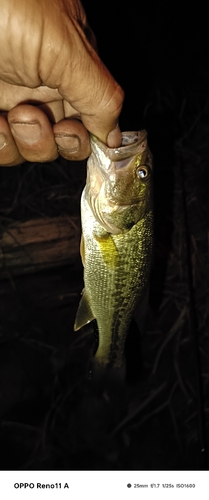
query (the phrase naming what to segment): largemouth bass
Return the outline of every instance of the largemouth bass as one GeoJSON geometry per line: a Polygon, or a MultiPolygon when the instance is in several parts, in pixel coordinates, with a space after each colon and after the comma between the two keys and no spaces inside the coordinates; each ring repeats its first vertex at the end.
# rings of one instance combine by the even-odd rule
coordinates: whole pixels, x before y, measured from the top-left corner
{"type": "Polygon", "coordinates": [[[78,330],[86,324],[96,318],[99,336],[98,348],[94,360],[100,365],[121,368],[124,362],[124,347],[127,334],[134,310],[137,304],[141,305],[147,294],[152,255],[153,237],[152,171],[152,157],[147,145],[147,135],[145,130],[137,132],[123,132],[122,137],[122,146],[115,149],[109,148],[95,137],[91,135],[91,146],[92,152],[87,163],[87,176],[86,185],[81,196],[81,214],[82,228],[81,255],[84,267],[84,288],[76,317],[74,329],[78,330]]]}

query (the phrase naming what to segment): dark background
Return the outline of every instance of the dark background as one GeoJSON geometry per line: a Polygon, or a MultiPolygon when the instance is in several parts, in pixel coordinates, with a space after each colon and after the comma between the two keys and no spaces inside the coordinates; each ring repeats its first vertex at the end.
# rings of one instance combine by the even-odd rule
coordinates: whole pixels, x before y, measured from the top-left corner
{"type": "Polygon", "coordinates": [[[208,41],[207,16],[202,5],[190,4],[189,9],[183,2],[180,9],[175,2],[162,1],[158,2],[137,2],[130,0],[126,5],[125,9],[118,0],[112,2],[108,0],[104,5],[96,4],[84,0],[83,4],[86,10],[89,22],[97,38],[99,54],[115,78],[124,89],[126,96],[120,124],[129,128],[137,127],[141,123],[144,109],[151,99],[152,93],[162,92],[168,87],[172,88],[174,92],[189,92],[205,84],[205,90],[207,89],[208,69],[208,41]]]}
{"type": "MultiPolygon", "coordinates": [[[[11,276],[0,283],[1,315],[0,415],[1,469],[79,469],[83,470],[154,469],[208,469],[207,452],[209,403],[208,334],[208,159],[209,155],[208,50],[207,16],[199,4],[190,5],[188,9],[178,8],[175,2],[139,2],[129,0],[125,9],[119,1],[91,2],[85,0],[83,4],[98,41],[99,54],[115,78],[123,88],[126,96],[120,122],[121,130],[147,129],[150,147],[154,155],[155,253],[150,285],[150,299],[145,337],[140,336],[133,325],[129,333],[126,351],[128,366],[128,383],[125,388],[118,387],[113,380],[102,387],[86,379],[90,357],[96,348],[92,328],[74,336],[72,328],[82,286],[82,267],[79,259],[72,265],[20,277],[11,276]]],[[[13,220],[27,220],[41,214],[48,216],[79,213],[79,197],[85,182],[85,164],[75,165],[60,159],[51,165],[26,165],[11,169],[1,169],[0,216],[2,227],[13,220]],[[54,203],[48,195],[50,190],[58,195],[54,203]],[[5,209],[12,206],[5,218],[5,209]]]]}

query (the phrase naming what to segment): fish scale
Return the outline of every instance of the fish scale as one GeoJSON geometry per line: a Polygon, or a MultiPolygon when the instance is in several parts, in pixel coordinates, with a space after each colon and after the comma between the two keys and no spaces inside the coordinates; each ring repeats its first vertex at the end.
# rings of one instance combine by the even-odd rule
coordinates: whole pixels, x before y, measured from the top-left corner
{"type": "MultiPolygon", "coordinates": [[[[81,216],[83,240],[84,284],[85,285],[75,321],[75,331],[96,318],[99,334],[99,342],[95,360],[99,365],[120,368],[124,363],[124,349],[127,333],[135,307],[141,302],[146,295],[148,287],[152,255],[153,223],[151,157],[145,141],[146,137],[142,134],[140,146],[143,140],[143,154],[139,155],[139,151],[129,160],[125,159],[124,168],[120,159],[120,168],[117,173],[117,163],[114,159],[107,163],[109,172],[103,171],[101,177],[99,168],[103,168],[104,162],[104,152],[102,152],[102,165],[98,167],[100,143],[96,142],[96,152],[94,156],[94,145],[95,138],[92,138],[92,154],[88,162],[87,183],[81,198],[81,216]],[[149,173],[148,182],[136,178],[141,165],[149,173]],[[124,206],[123,201],[125,196],[127,202],[130,188],[130,205],[124,206]],[[127,230],[133,217],[137,221],[127,230]],[[127,187],[125,195],[121,192],[123,186],[127,187]],[[107,199],[104,199],[104,192],[108,193],[107,199]],[[98,179],[94,179],[98,168],[98,179]],[[117,184],[119,187],[119,194],[117,199],[117,184]],[[110,223],[110,231],[106,230],[110,223]],[[103,184],[109,182],[108,186],[103,184]],[[109,203],[108,196],[111,198],[109,203]]],[[[126,146],[119,149],[126,151],[126,146]]]]}

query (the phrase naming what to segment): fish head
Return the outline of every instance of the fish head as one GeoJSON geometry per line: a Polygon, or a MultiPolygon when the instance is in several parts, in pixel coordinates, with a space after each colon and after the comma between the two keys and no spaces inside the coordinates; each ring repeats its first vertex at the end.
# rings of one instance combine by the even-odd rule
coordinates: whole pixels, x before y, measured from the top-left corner
{"type": "Polygon", "coordinates": [[[88,160],[87,165],[86,198],[94,216],[97,221],[105,230],[112,234],[118,234],[128,230],[140,220],[144,218],[146,212],[150,209],[152,201],[152,156],[147,145],[147,134],[145,130],[137,132],[124,132],[122,135],[122,145],[118,148],[109,148],[94,136],[91,136],[91,146],[92,152],[88,160]]]}

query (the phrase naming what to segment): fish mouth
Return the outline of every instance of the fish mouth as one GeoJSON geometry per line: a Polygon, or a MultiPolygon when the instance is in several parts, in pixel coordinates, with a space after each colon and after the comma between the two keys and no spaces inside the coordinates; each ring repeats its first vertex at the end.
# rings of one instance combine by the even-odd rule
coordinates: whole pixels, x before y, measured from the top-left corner
{"type": "Polygon", "coordinates": [[[136,131],[122,132],[122,144],[120,148],[116,148],[119,149],[132,145],[136,143],[140,143],[147,137],[147,133],[146,130],[142,130],[140,131],[136,131]]]}
{"type": "Polygon", "coordinates": [[[115,162],[129,158],[134,157],[134,156],[142,153],[146,149],[147,145],[147,133],[145,129],[140,131],[122,132],[122,143],[120,147],[114,148],[110,148],[105,144],[100,141],[96,136],[90,134],[91,145],[92,147],[92,151],[96,151],[94,146],[99,147],[99,148],[105,155],[108,159],[115,162]]]}

